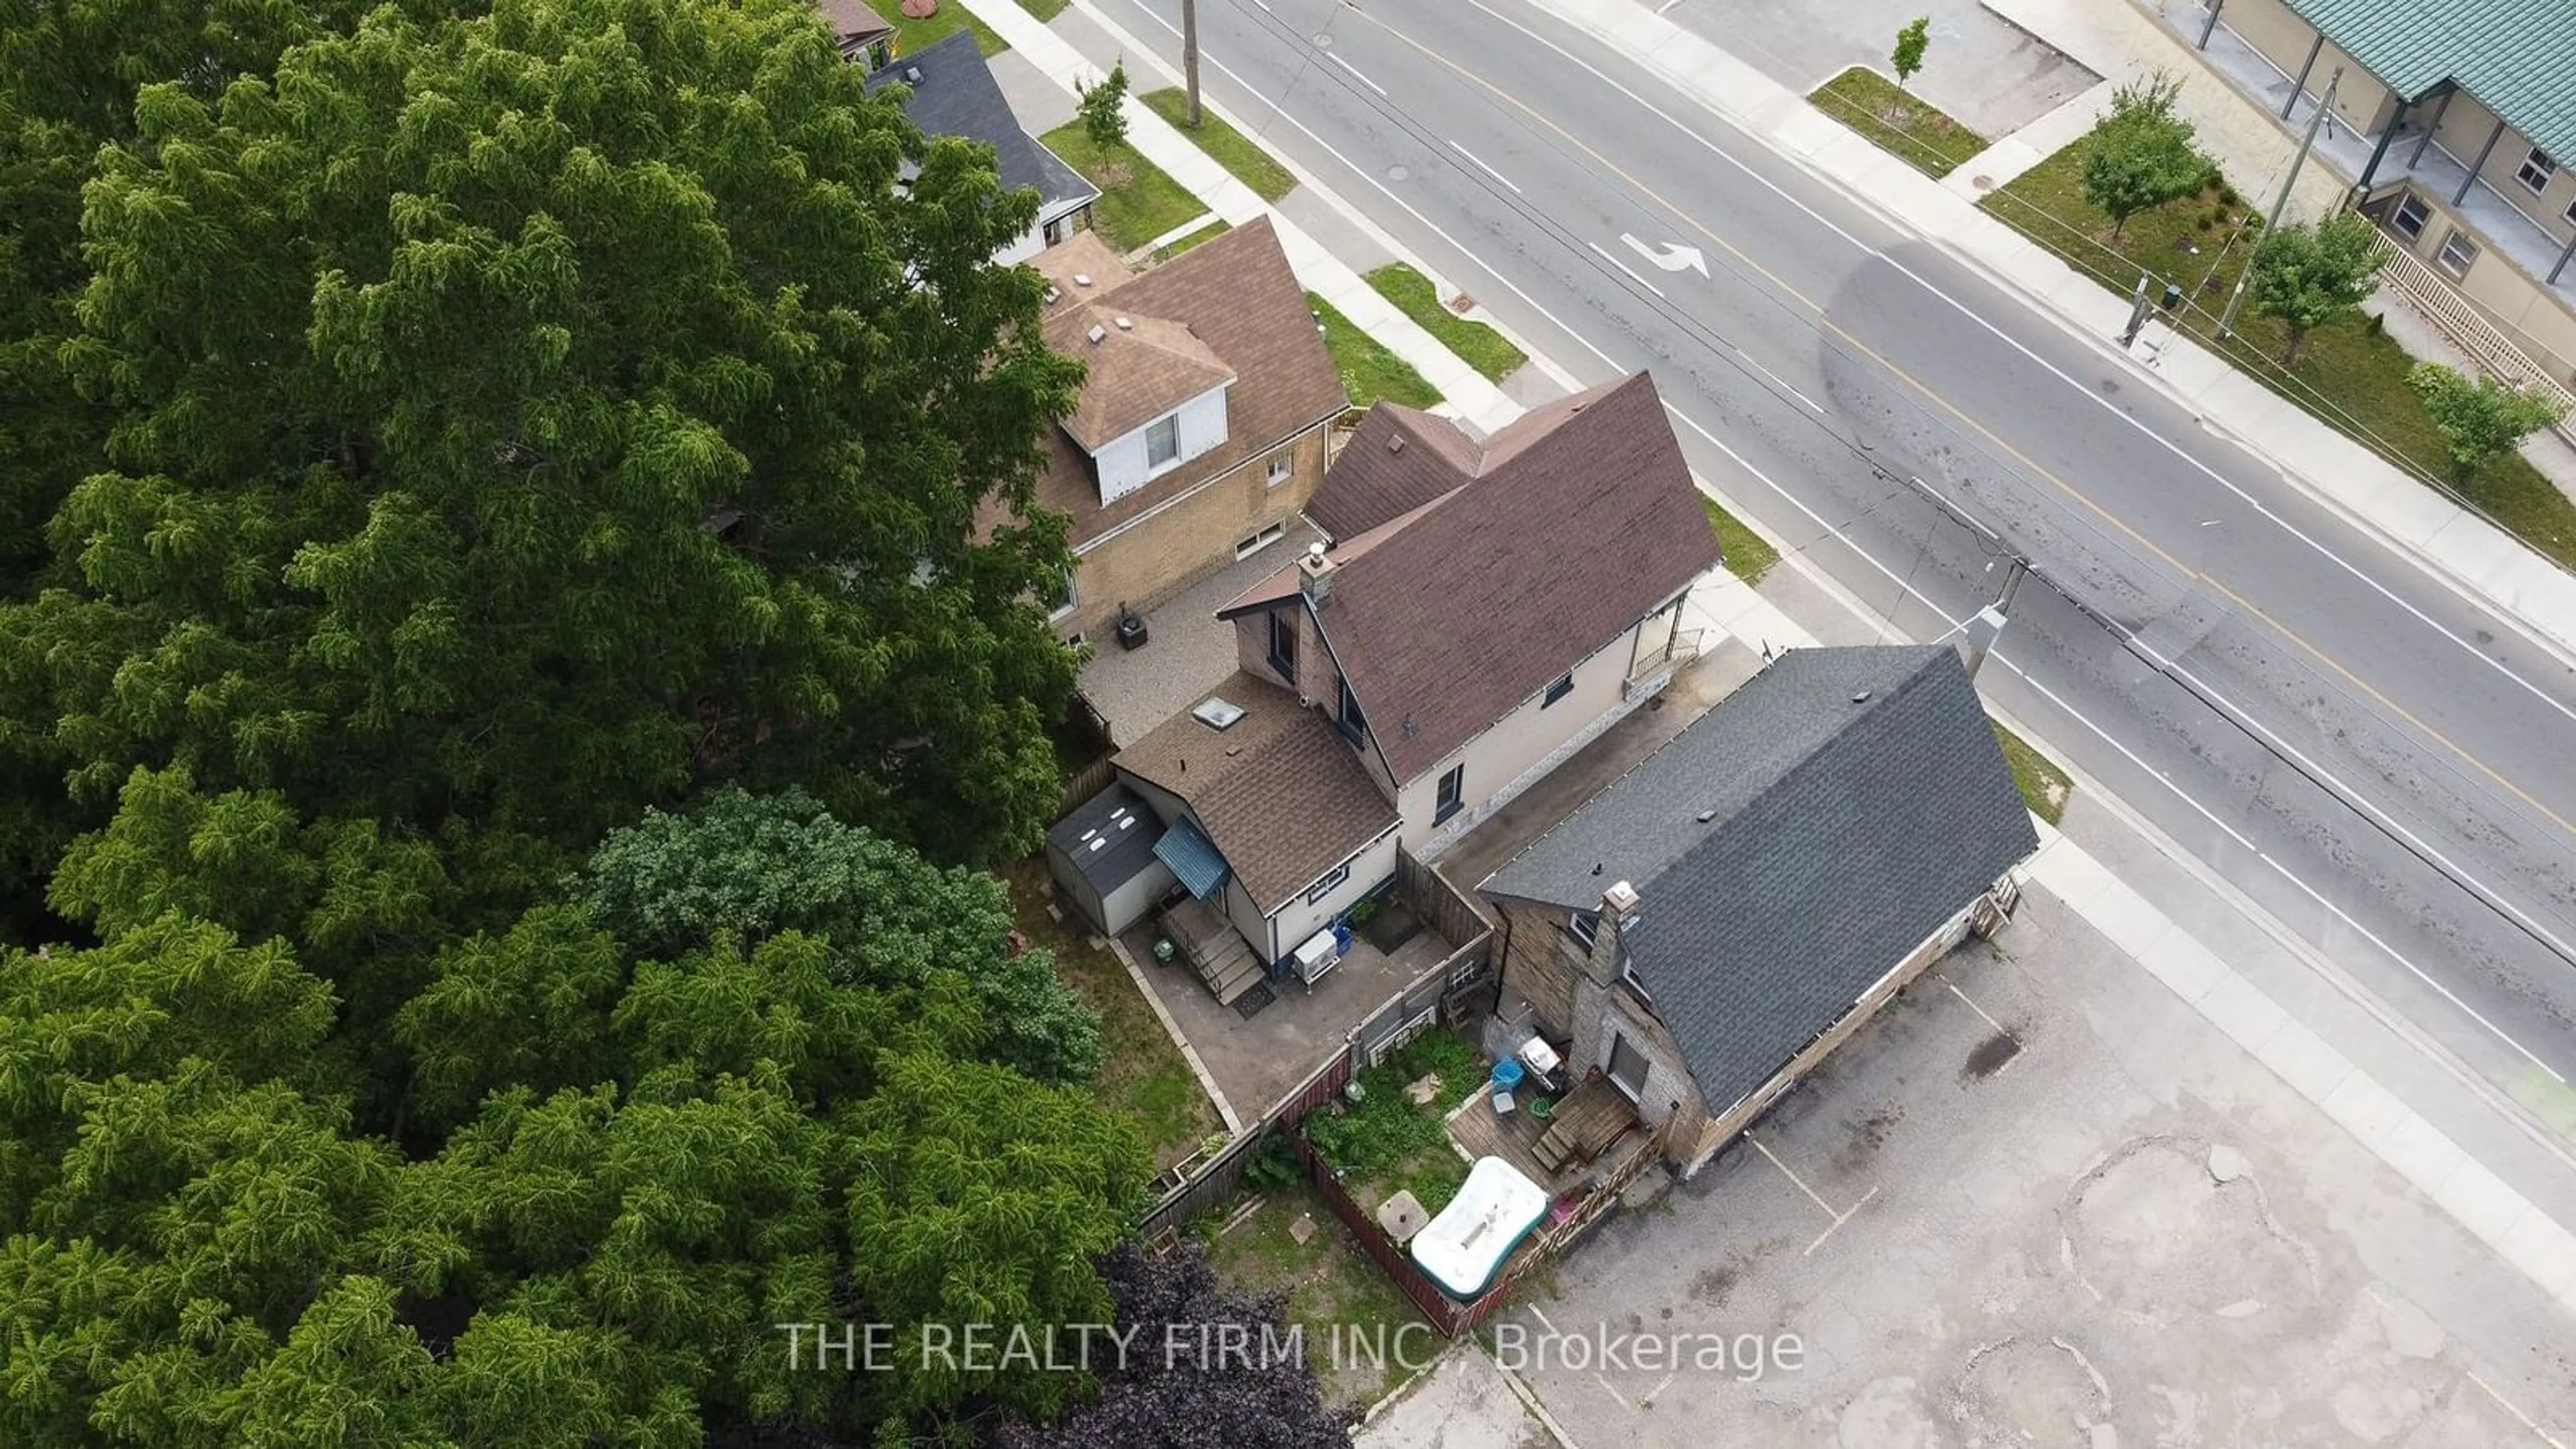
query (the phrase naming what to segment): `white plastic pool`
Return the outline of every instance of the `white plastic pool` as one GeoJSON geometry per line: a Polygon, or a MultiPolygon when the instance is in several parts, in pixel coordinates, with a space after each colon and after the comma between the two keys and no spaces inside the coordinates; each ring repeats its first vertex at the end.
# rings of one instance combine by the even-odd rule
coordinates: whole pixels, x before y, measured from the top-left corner
{"type": "Polygon", "coordinates": [[[1461,1299],[1472,1299],[1484,1290],[1498,1268],[1527,1233],[1544,1218],[1550,1205],[1546,1191],[1500,1157],[1487,1156],[1474,1163],[1464,1185],[1447,1207],[1411,1240],[1410,1251],[1417,1264],[1448,1293],[1461,1299]]]}

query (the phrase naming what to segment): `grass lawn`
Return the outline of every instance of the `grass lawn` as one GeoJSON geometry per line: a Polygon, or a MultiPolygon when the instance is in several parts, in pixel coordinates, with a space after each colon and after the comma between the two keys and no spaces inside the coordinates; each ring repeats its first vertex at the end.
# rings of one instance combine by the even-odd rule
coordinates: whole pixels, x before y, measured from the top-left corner
{"type": "Polygon", "coordinates": [[[1355,407],[1365,410],[1381,398],[1423,410],[1440,403],[1441,395],[1411,366],[1347,320],[1319,296],[1309,291],[1305,296],[1310,309],[1318,315],[1324,330],[1324,340],[1355,407]]]}
{"type": "MultiPolygon", "coordinates": [[[[1265,1191],[1262,1203],[1244,1223],[1210,1243],[1210,1257],[1225,1281],[1250,1292],[1287,1291],[1289,1320],[1304,1327],[1308,1363],[1314,1367],[1328,1401],[1366,1405],[1394,1390],[1407,1374],[1392,1361],[1381,1370],[1364,1361],[1333,1364],[1330,1354],[1334,1326],[1342,1325],[1346,1336],[1359,1327],[1374,1335],[1382,1326],[1391,1338],[1396,1327],[1422,1320],[1349,1234],[1315,1189],[1301,1178],[1289,1186],[1265,1191]],[[1298,1243],[1290,1230],[1301,1217],[1310,1219],[1314,1230],[1305,1243],[1298,1243]]],[[[1422,1333],[1407,1336],[1415,1354],[1431,1352],[1422,1333]]]]}
{"type": "Polygon", "coordinates": [[[1191,232],[1169,244],[1161,251],[1161,259],[1168,260],[1226,233],[1231,227],[1220,217],[1206,226],[1191,232]]]}
{"type": "Polygon", "coordinates": [[[1302,1130],[1324,1159],[1342,1174],[1342,1181],[1357,1203],[1372,1208],[1403,1190],[1411,1190],[1427,1214],[1438,1215],[1464,1183],[1468,1166],[1452,1145],[1445,1122],[1447,1114],[1474,1095],[1486,1079],[1486,1065],[1477,1047],[1455,1033],[1434,1029],[1357,1078],[1365,1095],[1356,1108],[1333,1104],[1308,1117],[1302,1130]],[[1417,1105],[1406,1096],[1407,1086],[1431,1073],[1439,1076],[1439,1090],[1428,1103],[1417,1105]]]}
{"type": "Polygon", "coordinates": [[[1723,548],[1725,567],[1748,585],[1757,585],[1779,561],[1779,553],[1768,542],[1730,514],[1713,498],[1703,492],[1701,496],[1704,508],[1723,548]]]}
{"type": "MultiPolygon", "coordinates": [[[[2197,342],[2226,356],[2248,375],[2409,470],[2433,479],[2451,476],[2446,444],[2404,377],[2416,359],[2359,316],[2310,333],[2296,368],[2281,367],[2287,332],[2275,320],[2240,311],[2234,339],[2216,341],[2215,321],[2250,252],[2252,233],[2236,226],[2246,215],[2243,199],[2223,187],[2130,217],[2120,238],[2111,238],[2109,219],[2083,199],[2080,183],[2081,138],[1981,202],[1991,213],[2120,295],[2128,295],[2141,269],[2183,286],[2187,297],[2178,322],[2197,342]]],[[[2508,455],[2459,490],[2531,546],[2564,564],[2576,566],[2576,507],[2519,455],[2508,455]]]]}
{"type": "Polygon", "coordinates": [[[2030,745],[2000,723],[1993,723],[1993,728],[2017,786],[2029,809],[2053,826],[2060,822],[2073,788],[2069,777],[2030,745]]]}
{"type": "MultiPolygon", "coordinates": [[[[1187,123],[1187,97],[1182,89],[1168,87],[1144,94],[1140,100],[1268,202],[1276,203],[1296,187],[1296,179],[1275,158],[1203,106],[1201,126],[1193,130],[1187,123]]],[[[1020,0],[1025,5],[1052,4],[1060,9],[1067,0],[1020,0]]]]}
{"type": "Polygon", "coordinates": [[[1093,226],[1112,247],[1122,253],[1134,251],[1208,211],[1199,199],[1122,141],[1105,150],[1094,145],[1078,119],[1041,137],[1044,144],[1102,190],[1093,210],[1093,226]]]}
{"type": "Polygon", "coordinates": [[[1067,918],[1060,922],[1047,915],[1051,878],[1042,859],[1031,857],[1003,870],[1016,926],[1033,944],[1053,951],[1059,976],[1100,1018],[1106,1060],[1091,1090],[1106,1106],[1136,1120],[1154,1153],[1158,1172],[1190,1154],[1211,1134],[1223,1131],[1223,1123],[1192,1071],[1123,965],[1108,948],[1090,946],[1088,928],[1066,906],[1067,918]]]}
{"type": "Polygon", "coordinates": [[[1366,274],[1366,281],[1389,301],[1489,380],[1498,382],[1528,361],[1525,354],[1489,325],[1460,317],[1443,304],[1433,283],[1420,272],[1401,262],[1385,265],[1366,274]]]}
{"type": "Polygon", "coordinates": [[[943,0],[936,12],[929,17],[916,19],[903,15],[899,7],[891,3],[872,7],[898,30],[897,57],[914,54],[926,46],[961,28],[972,30],[979,52],[988,57],[1008,48],[1007,42],[974,17],[959,0],[943,0]]]}
{"type": "Polygon", "coordinates": [[[1021,7],[1041,22],[1050,22],[1068,7],[1070,0],[1017,0],[1021,7]]]}
{"type": "Polygon", "coordinates": [[[1820,110],[1894,156],[1937,179],[1988,147],[1987,140],[1920,98],[1905,92],[1869,68],[1853,66],[1818,88],[1807,98],[1820,110]]]}

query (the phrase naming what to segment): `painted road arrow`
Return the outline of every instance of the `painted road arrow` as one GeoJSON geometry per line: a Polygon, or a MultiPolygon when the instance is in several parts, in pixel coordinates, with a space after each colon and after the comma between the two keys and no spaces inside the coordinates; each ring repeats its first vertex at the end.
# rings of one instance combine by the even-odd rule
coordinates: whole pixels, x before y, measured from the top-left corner
{"type": "Polygon", "coordinates": [[[1702,253],[1697,249],[1674,243],[1667,243],[1659,249],[1650,247],[1633,235],[1622,233],[1622,241],[1659,269],[1669,272],[1695,270],[1706,279],[1710,275],[1702,253]]]}

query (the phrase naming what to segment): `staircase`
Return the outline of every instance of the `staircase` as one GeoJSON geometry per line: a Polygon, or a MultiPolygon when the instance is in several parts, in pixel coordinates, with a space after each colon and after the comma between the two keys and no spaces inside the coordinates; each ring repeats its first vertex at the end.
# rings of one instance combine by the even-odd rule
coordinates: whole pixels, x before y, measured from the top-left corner
{"type": "Polygon", "coordinates": [[[1263,964],[1226,918],[1204,902],[1186,898],[1165,913],[1164,926],[1220,1004],[1229,1006],[1264,978],[1263,964]]]}
{"type": "Polygon", "coordinates": [[[1193,952],[1193,962],[1202,978],[1222,1005],[1230,1006],[1265,975],[1262,965],[1239,935],[1229,930],[1222,940],[1210,942],[1204,951],[1193,952]]]}

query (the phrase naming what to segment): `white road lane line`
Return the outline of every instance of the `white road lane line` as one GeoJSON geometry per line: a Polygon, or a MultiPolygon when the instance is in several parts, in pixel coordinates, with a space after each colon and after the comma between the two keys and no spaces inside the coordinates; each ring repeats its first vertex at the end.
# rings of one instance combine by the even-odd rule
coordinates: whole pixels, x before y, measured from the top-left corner
{"type": "Polygon", "coordinates": [[[1662,291],[1611,253],[1596,243],[1587,241],[1586,245],[1598,255],[1616,267],[1639,285],[1660,298],[1666,296],[1662,291]]]}
{"type": "Polygon", "coordinates": [[[1462,156],[1517,194],[1522,194],[1522,188],[1489,164],[1483,161],[1458,142],[1452,140],[1447,143],[1462,156]]]}
{"type": "Polygon", "coordinates": [[[1388,96],[1386,90],[1371,79],[1350,62],[1339,55],[1327,52],[1326,58],[1339,66],[1382,97],[1388,96]]]}
{"type": "MultiPolygon", "coordinates": [[[[1677,130],[1860,251],[1878,259],[2059,380],[2077,394],[2239,498],[2271,522],[2436,633],[2574,722],[2576,707],[2561,701],[2499,660],[2494,659],[2316,539],[2298,529],[2244,489],[2058,367],[1899,260],[1860,240],[1733,156],[1701,134],[1560,45],[1477,0],[1467,2],[1550,49],[1677,130]]],[[[2520,630],[2518,623],[2489,604],[2479,602],[2433,572],[2429,565],[2414,563],[2390,546],[2391,553],[2496,619],[2520,630]]],[[[1711,114],[1760,145],[1742,126],[1711,107],[1711,114]]]]}

